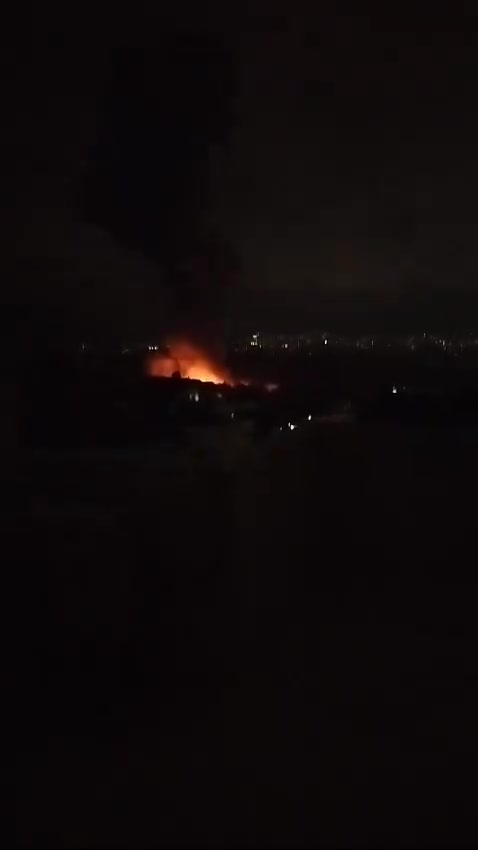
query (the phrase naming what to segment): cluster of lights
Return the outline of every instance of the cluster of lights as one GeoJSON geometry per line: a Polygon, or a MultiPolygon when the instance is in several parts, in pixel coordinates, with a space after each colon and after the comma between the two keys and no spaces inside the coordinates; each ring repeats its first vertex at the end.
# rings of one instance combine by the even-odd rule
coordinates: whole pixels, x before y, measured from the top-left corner
{"type": "MultiPolygon", "coordinates": [[[[295,423],[289,421],[287,424],[287,429],[291,431],[298,429],[299,425],[295,423]]],[[[311,421],[312,420],[312,416],[310,413],[307,417],[307,421],[311,421]]],[[[284,430],[283,426],[280,426],[280,431],[284,430]]]]}

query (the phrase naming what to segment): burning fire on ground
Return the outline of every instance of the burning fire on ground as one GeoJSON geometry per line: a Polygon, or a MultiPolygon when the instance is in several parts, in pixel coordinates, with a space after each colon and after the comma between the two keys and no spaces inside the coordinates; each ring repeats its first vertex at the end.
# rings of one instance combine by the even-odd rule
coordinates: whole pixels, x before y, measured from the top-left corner
{"type": "MultiPolygon", "coordinates": [[[[146,365],[146,372],[150,377],[159,378],[169,378],[179,374],[181,378],[217,384],[226,384],[231,387],[244,386],[249,386],[254,383],[248,380],[233,378],[230,372],[226,367],[193,343],[184,340],[170,342],[167,347],[167,353],[156,353],[149,356],[146,365]]],[[[279,389],[279,385],[273,381],[262,385],[267,392],[273,392],[279,389]]]]}
{"type": "Polygon", "coordinates": [[[212,358],[196,346],[186,341],[176,341],[169,344],[168,349],[168,354],[157,353],[148,358],[147,367],[147,374],[152,377],[172,377],[177,372],[183,378],[218,384],[226,383],[232,386],[236,383],[227,369],[221,364],[214,362],[212,358]]]}

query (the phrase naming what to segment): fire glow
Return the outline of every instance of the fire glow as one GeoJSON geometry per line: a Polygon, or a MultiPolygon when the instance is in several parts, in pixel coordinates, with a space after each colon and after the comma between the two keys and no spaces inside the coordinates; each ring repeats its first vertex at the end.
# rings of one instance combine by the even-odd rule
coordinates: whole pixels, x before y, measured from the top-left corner
{"type": "Polygon", "coordinates": [[[150,377],[172,377],[175,373],[184,378],[217,384],[224,384],[234,385],[234,382],[228,370],[222,365],[213,361],[211,357],[194,345],[186,341],[173,341],[168,346],[168,354],[157,353],[148,358],[147,367],[147,372],[150,377]]]}

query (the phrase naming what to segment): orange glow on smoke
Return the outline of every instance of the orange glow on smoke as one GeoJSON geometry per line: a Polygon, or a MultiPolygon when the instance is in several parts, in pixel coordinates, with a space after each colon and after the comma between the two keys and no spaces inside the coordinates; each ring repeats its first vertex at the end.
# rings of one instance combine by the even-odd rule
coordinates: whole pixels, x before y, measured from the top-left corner
{"type": "Polygon", "coordinates": [[[227,369],[220,364],[214,362],[212,358],[197,347],[187,341],[175,341],[168,345],[169,354],[155,354],[148,358],[147,367],[147,374],[152,377],[170,377],[178,371],[182,378],[186,378],[218,384],[226,383],[231,385],[234,383],[227,369]]]}

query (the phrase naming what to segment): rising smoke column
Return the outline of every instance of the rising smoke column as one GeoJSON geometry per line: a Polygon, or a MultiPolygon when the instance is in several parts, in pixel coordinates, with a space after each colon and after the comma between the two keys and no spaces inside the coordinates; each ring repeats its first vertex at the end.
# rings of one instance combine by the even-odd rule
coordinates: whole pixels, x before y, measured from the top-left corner
{"type": "Polygon", "coordinates": [[[202,347],[219,349],[226,312],[227,291],[237,278],[240,265],[231,247],[213,225],[213,200],[211,166],[213,151],[225,146],[232,123],[232,108],[235,92],[235,54],[233,49],[209,34],[173,32],[166,35],[160,45],[144,50],[129,49],[113,51],[111,82],[101,117],[97,143],[92,151],[84,195],[84,208],[88,217],[120,241],[156,263],[161,271],[161,286],[167,287],[173,311],[169,321],[171,334],[189,339],[202,347]]]}

